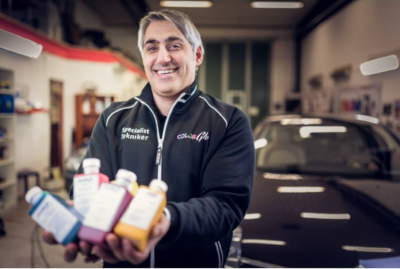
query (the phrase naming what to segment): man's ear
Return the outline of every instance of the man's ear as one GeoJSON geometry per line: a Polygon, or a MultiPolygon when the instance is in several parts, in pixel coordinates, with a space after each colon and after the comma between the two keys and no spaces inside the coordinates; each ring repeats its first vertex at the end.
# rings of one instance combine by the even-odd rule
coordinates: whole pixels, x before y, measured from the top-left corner
{"type": "Polygon", "coordinates": [[[203,54],[204,56],[202,49],[200,45],[196,50],[195,56],[196,58],[196,66],[200,66],[203,61],[203,54]]]}

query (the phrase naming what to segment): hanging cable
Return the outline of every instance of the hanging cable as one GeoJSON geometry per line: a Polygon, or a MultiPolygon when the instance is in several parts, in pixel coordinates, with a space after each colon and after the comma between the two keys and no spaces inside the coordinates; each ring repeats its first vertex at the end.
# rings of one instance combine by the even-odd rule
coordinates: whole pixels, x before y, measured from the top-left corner
{"type": "Polygon", "coordinates": [[[37,235],[36,241],[39,249],[40,255],[47,268],[51,268],[51,267],[48,262],[45,256],[42,248],[40,236],[40,232],[39,225],[38,226],[37,224],[38,228],[36,232],[36,237],[37,235]]]}

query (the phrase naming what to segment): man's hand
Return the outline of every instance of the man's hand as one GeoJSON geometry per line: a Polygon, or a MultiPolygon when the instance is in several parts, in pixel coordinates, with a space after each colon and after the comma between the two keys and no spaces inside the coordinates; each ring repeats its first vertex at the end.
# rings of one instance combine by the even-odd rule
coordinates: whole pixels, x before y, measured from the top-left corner
{"type": "Polygon", "coordinates": [[[98,246],[93,246],[93,251],[96,256],[101,257],[105,261],[109,263],[116,263],[119,261],[126,261],[136,265],[140,264],[146,260],[149,255],[151,251],[157,244],[166,234],[168,231],[170,226],[170,222],[164,214],[160,220],[152,229],[148,243],[144,252],[140,252],[128,239],[124,239],[120,240],[115,234],[110,234],[106,236],[106,241],[111,251],[107,251],[98,246]]]}

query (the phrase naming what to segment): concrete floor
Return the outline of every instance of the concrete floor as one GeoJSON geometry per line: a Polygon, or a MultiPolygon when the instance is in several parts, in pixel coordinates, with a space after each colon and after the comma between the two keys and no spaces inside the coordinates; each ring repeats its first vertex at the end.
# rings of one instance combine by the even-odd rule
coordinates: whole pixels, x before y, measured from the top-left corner
{"type": "MultiPolygon", "coordinates": [[[[29,204],[22,199],[18,203],[17,209],[3,217],[5,224],[5,228],[7,235],[4,237],[0,237],[0,268],[9,267],[13,268],[17,267],[28,268],[32,267],[31,258],[31,254],[32,250],[31,245],[31,236],[32,232],[35,227],[35,222],[30,217],[28,213],[29,209],[29,204]]],[[[99,268],[103,266],[100,263],[90,264],[85,263],[83,255],[79,255],[77,259],[74,263],[68,263],[63,260],[63,251],[64,247],[60,245],[49,245],[43,242],[41,238],[41,227],[37,233],[36,240],[40,240],[44,255],[47,260],[50,267],[60,268],[65,267],[70,268],[74,267],[83,268],[99,268]]],[[[46,268],[46,264],[42,260],[37,242],[34,243],[34,267],[46,268]]]]}

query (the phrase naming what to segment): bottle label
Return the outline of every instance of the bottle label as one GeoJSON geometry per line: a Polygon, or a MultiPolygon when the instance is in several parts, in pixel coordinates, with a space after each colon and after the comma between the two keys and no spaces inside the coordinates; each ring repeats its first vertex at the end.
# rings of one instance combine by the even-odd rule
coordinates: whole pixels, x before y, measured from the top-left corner
{"type": "Polygon", "coordinates": [[[140,188],[137,192],[133,201],[132,201],[123,215],[120,222],[139,228],[143,230],[149,230],[151,223],[160,207],[163,200],[164,196],[158,193],[156,193],[146,188],[140,188]]]}
{"type": "Polygon", "coordinates": [[[92,201],[99,188],[99,175],[80,175],[74,177],[73,183],[74,203],[74,208],[80,213],[84,216],[86,216],[92,201]]]}
{"type": "Polygon", "coordinates": [[[35,222],[39,224],[43,229],[52,233],[57,241],[57,242],[62,243],[76,224],[78,223],[78,218],[63,205],[52,196],[47,194],[31,216],[35,222]]]}
{"type": "Polygon", "coordinates": [[[112,184],[102,184],[98,192],[95,196],[85,219],[83,223],[85,226],[100,230],[106,232],[110,232],[112,224],[114,220],[122,202],[127,192],[126,189],[120,186],[112,184]]]}

